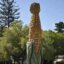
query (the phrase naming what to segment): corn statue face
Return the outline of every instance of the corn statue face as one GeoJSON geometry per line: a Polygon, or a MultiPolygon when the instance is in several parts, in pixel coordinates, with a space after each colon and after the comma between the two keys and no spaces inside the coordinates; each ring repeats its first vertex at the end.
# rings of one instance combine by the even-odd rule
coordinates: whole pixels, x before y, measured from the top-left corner
{"type": "Polygon", "coordinates": [[[42,33],[41,35],[42,32],[40,22],[39,14],[40,10],[40,6],[39,3],[33,3],[32,5],[31,3],[30,11],[32,15],[30,24],[29,29],[29,42],[27,42],[27,64],[41,64],[41,60],[42,52],[41,53],[42,49],[42,48],[41,44],[42,46],[41,41],[42,36],[41,38],[42,33]]]}

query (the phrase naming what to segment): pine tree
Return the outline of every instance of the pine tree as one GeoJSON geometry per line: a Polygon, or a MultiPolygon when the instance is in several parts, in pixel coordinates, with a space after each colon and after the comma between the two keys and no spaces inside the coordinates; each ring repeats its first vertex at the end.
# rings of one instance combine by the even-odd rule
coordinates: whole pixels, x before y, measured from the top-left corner
{"type": "Polygon", "coordinates": [[[9,28],[10,23],[14,21],[14,20],[19,18],[19,14],[18,10],[19,10],[15,5],[15,1],[13,0],[1,0],[0,3],[0,25],[3,24],[4,26],[4,24],[8,26],[9,28]]]}

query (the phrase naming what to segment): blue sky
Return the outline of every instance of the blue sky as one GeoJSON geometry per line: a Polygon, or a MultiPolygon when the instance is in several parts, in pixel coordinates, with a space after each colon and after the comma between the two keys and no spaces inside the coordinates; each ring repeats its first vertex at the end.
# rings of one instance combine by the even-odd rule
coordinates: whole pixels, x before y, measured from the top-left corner
{"type": "Polygon", "coordinates": [[[41,11],[40,12],[40,16],[41,26],[43,30],[54,30],[55,28],[55,23],[59,22],[60,21],[64,21],[64,0],[15,0],[16,2],[16,3],[20,9],[19,12],[20,10],[20,19],[22,20],[23,24],[28,24],[28,26],[31,18],[31,14],[29,8],[30,10],[30,6],[33,2],[37,2],[40,3],[41,11]]]}

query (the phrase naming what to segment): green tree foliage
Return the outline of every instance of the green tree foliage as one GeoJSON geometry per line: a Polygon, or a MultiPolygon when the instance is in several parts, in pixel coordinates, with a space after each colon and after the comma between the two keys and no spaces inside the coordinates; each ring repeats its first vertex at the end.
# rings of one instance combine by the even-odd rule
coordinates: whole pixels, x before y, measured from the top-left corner
{"type": "Polygon", "coordinates": [[[49,37],[53,40],[53,45],[56,50],[56,51],[55,55],[59,55],[64,54],[64,33],[60,33],[50,32],[48,33],[49,37]]]}
{"type": "Polygon", "coordinates": [[[64,31],[64,22],[58,22],[60,23],[55,23],[56,29],[54,29],[58,32],[63,33],[64,31]]]}
{"type": "MultiPolygon", "coordinates": [[[[26,57],[26,46],[28,31],[27,33],[28,29],[28,26],[26,26],[22,27],[22,23],[19,21],[16,21],[12,22],[12,23],[9,28],[5,28],[4,35],[0,40],[0,44],[2,44],[2,47],[0,49],[3,49],[2,51],[0,50],[1,53],[3,51],[4,53],[4,49],[6,52],[6,57],[6,58],[10,58],[11,54],[15,59],[19,59],[17,58],[22,57],[24,60],[26,57]]],[[[4,55],[0,55],[3,56],[5,55],[3,52],[4,55]]],[[[2,58],[3,58],[4,57],[2,57],[2,58]]]]}
{"type": "Polygon", "coordinates": [[[0,61],[3,61],[8,60],[7,52],[4,50],[4,48],[6,44],[4,43],[2,38],[1,37],[0,44],[0,61]]]}
{"type": "Polygon", "coordinates": [[[1,0],[0,3],[0,24],[1,26],[8,25],[9,28],[10,23],[14,21],[14,20],[19,18],[19,13],[18,12],[19,8],[18,10],[17,7],[16,8],[14,0],[1,0]]]}
{"type": "Polygon", "coordinates": [[[44,64],[45,64],[45,62],[49,63],[47,64],[52,64],[52,63],[55,58],[55,56],[60,55],[64,55],[64,33],[59,33],[51,31],[44,31],[42,35],[43,40],[42,38],[43,46],[43,54],[44,64]],[[45,61],[45,60],[46,60],[47,61],[45,61]]]}
{"type": "Polygon", "coordinates": [[[47,60],[48,61],[53,60],[54,59],[56,50],[55,49],[53,45],[54,40],[52,40],[49,36],[48,32],[44,32],[43,35],[44,33],[44,37],[42,41],[43,41],[43,48],[44,46],[43,54],[43,58],[47,60]]]}
{"type": "MultiPolygon", "coordinates": [[[[15,57],[19,57],[21,55],[22,49],[20,44],[21,42],[21,33],[22,35],[20,27],[21,29],[22,27],[22,26],[20,22],[15,23],[17,22],[12,23],[16,25],[12,26],[10,26],[10,28],[5,30],[4,35],[2,38],[4,39],[1,40],[3,44],[4,42],[5,44],[6,45],[2,44],[3,45],[5,46],[3,47],[5,51],[6,49],[7,55],[9,58],[11,55],[15,57]],[[3,41],[3,40],[4,40],[5,41],[3,41]]],[[[1,47],[1,49],[2,49],[2,48],[1,47]]]]}

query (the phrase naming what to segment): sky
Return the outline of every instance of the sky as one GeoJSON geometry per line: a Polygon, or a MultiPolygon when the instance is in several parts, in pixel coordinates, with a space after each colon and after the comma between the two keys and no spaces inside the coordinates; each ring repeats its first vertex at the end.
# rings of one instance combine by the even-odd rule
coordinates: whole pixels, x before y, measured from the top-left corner
{"type": "Polygon", "coordinates": [[[23,24],[25,24],[29,25],[31,19],[30,6],[32,3],[36,2],[40,4],[40,9],[41,7],[40,12],[39,16],[40,14],[41,28],[44,30],[54,30],[55,28],[55,23],[59,23],[57,22],[62,21],[64,22],[64,0],[14,0],[16,1],[16,5],[20,8],[19,13],[20,11],[20,19],[22,20],[23,24]]]}

